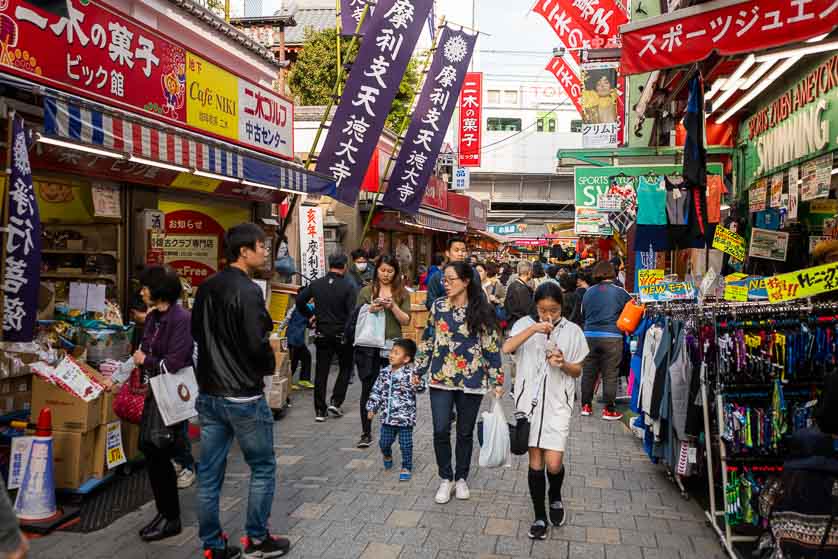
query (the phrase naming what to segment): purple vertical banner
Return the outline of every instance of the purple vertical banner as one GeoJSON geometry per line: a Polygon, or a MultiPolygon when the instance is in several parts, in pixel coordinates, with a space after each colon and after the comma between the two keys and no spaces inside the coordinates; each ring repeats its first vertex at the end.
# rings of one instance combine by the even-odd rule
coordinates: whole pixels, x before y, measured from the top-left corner
{"type": "Polygon", "coordinates": [[[380,0],[377,4],[377,13],[355,60],[340,102],[317,162],[317,172],[334,178],[337,188],[336,199],[342,203],[354,207],[370,161],[405,72],[434,0],[380,0]]]}
{"type": "MultiPolygon", "coordinates": [[[[367,0],[340,0],[341,18],[341,35],[346,36],[352,36],[356,30],[364,9],[367,4],[367,0]]],[[[373,20],[372,16],[376,8],[371,4],[360,31],[360,36],[364,36],[371,27],[373,20]]]]}
{"type": "Polygon", "coordinates": [[[442,32],[434,58],[420,95],[409,127],[393,170],[388,181],[388,187],[382,202],[384,206],[412,214],[417,212],[433,170],[458,99],[473,52],[477,36],[445,27],[442,32]]]}
{"type": "Polygon", "coordinates": [[[1,281],[4,298],[3,340],[10,342],[32,342],[37,316],[37,307],[40,282],[41,244],[41,225],[28,152],[29,145],[23,119],[15,115],[13,121],[12,162],[8,188],[9,206],[8,227],[2,228],[6,250],[5,274],[1,281]]]}

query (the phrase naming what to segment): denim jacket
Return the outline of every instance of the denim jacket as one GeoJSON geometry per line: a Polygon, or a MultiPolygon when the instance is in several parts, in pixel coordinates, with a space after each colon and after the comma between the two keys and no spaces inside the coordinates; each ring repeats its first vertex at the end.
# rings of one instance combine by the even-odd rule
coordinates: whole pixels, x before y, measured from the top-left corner
{"type": "Polygon", "coordinates": [[[390,365],[382,369],[374,385],[367,404],[367,411],[379,413],[381,421],[385,425],[404,427],[413,427],[416,422],[416,391],[410,380],[415,373],[411,364],[393,371],[390,365]]]}

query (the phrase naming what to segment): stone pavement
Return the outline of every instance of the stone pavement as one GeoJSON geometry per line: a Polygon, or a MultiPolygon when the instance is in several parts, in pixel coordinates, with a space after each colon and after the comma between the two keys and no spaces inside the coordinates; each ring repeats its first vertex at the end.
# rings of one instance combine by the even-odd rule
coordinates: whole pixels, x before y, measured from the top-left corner
{"type": "MultiPolygon", "coordinates": [[[[548,559],[662,559],[723,557],[716,538],[704,521],[703,511],[694,501],[684,501],[672,483],[666,480],[661,467],[650,464],[640,445],[621,423],[574,416],[566,461],[568,472],[562,493],[569,516],[567,526],[552,529],[547,541],[532,542],[526,535],[533,516],[528,494],[526,457],[514,457],[511,468],[479,469],[476,450],[470,479],[471,499],[437,506],[433,499],[438,483],[432,444],[430,411],[427,392],[419,397],[419,421],[414,434],[414,478],[405,484],[398,481],[398,451],[394,471],[384,472],[377,444],[365,451],[354,448],[361,429],[357,411],[360,388],[358,381],[350,389],[344,418],[315,424],[310,391],[292,393],[293,406],[275,425],[275,445],[279,466],[279,481],[273,509],[273,531],[290,537],[294,545],[290,557],[340,559],[513,559],[529,557],[548,559]]],[[[93,534],[58,533],[32,543],[31,557],[39,559],[79,558],[166,559],[200,557],[195,498],[195,487],[181,492],[184,533],[166,542],[145,545],[137,536],[137,530],[155,514],[152,503],[93,534]]],[[[221,506],[223,524],[233,540],[241,537],[247,505],[248,469],[235,445],[229,460],[221,506]]],[[[504,408],[511,409],[511,401],[505,397],[504,408]]]]}

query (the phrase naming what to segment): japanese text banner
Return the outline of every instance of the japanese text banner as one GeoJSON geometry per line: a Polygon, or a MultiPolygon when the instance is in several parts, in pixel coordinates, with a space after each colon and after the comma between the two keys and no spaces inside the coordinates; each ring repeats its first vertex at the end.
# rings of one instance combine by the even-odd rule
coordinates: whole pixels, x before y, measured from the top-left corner
{"type": "Polygon", "coordinates": [[[832,31],[838,23],[838,2],[834,0],[779,0],[772,2],[752,0],[746,2],[711,10],[656,24],[635,27],[632,23],[622,28],[623,43],[621,69],[623,75],[636,74],[685,65],[706,59],[713,51],[722,56],[753,52],[798,42],[832,31]]]}
{"type": "MultiPolygon", "coordinates": [[[[363,14],[364,9],[367,4],[367,0],[340,0],[341,20],[341,35],[350,36],[354,34],[363,14]]],[[[359,33],[361,36],[365,35],[372,25],[373,20],[372,16],[375,9],[371,4],[359,33]]]]}
{"type": "Polygon", "coordinates": [[[412,214],[418,211],[427,185],[432,173],[462,87],[472,55],[477,36],[460,31],[454,31],[446,27],[443,31],[431,65],[421,92],[409,127],[388,183],[387,191],[383,199],[384,206],[412,214]]]}
{"type": "Polygon", "coordinates": [[[582,88],[582,84],[579,77],[562,57],[556,56],[547,65],[546,70],[554,75],[576,108],[580,116],[584,114],[581,102],[582,88]]]}
{"type": "Polygon", "coordinates": [[[460,167],[480,167],[481,163],[482,139],[482,92],[483,74],[479,72],[468,72],[466,76],[459,100],[459,124],[458,145],[459,149],[458,160],[460,167]]]}
{"type": "Polygon", "coordinates": [[[41,222],[33,185],[32,174],[28,152],[28,145],[23,119],[15,115],[13,121],[12,164],[9,179],[9,220],[7,228],[3,230],[6,250],[5,275],[2,285],[4,299],[3,340],[9,342],[32,342],[37,317],[40,280],[41,246],[41,222]]]}
{"type": "MultiPolygon", "coordinates": [[[[608,39],[618,34],[619,27],[628,22],[628,18],[623,8],[614,0],[552,0],[552,4],[558,4],[565,14],[594,41],[598,38],[608,39]]],[[[600,46],[592,45],[596,48],[600,46]]]]}
{"type": "Polygon", "coordinates": [[[575,19],[573,14],[563,7],[563,2],[559,0],[538,0],[532,11],[541,15],[554,31],[566,48],[571,49],[571,53],[575,60],[580,61],[580,49],[590,46],[591,36],[589,32],[581,26],[579,20],[575,19]]]}
{"type": "Polygon", "coordinates": [[[373,40],[364,40],[355,61],[317,163],[317,172],[334,177],[337,187],[336,200],[354,207],[371,158],[406,69],[434,0],[382,0],[376,5],[382,16],[376,17],[368,33],[373,40]]]}

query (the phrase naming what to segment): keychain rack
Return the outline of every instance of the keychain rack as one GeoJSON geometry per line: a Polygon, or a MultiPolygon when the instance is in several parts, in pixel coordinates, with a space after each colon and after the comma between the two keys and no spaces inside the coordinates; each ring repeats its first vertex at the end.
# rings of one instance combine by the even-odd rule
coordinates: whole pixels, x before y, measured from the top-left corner
{"type": "MultiPolygon", "coordinates": [[[[734,534],[724,507],[718,509],[713,454],[714,446],[718,447],[722,493],[723,497],[729,482],[731,471],[742,471],[752,466],[757,471],[781,472],[784,458],[780,455],[729,456],[723,435],[725,431],[724,404],[728,389],[741,394],[747,392],[759,393],[770,399],[771,383],[756,383],[724,384],[720,378],[722,351],[715,351],[715,362],[709,364],[703,359],[700,368],[700,390],[704,424],[709,500],[709,510],[705,511],[707,519],[719,538],[721,545],[732,559],[741,559],[732,545],[739,542],[753,542],[758,538],[734,534]],[[709,402],[712,392],[715,397],[717,430],[714,434],[709,402]],[[716,369],[708,371],[708,366],[716,369]]],[[[810,299],[773,304],[768,302],[733,302],[717,300],[701,300],[697,302],[664,302],[647,304],[647,312],[653,315],[681,316],[698,320],[712,321],[717,341],[720,332],[740,328],[777,328],[788,327],[805,322],[815,325],[838,321],[838,302],[814,302],[810,299]],[[778,315],[801,314],[800,319],[794,320],[788,318],[776,319],[778,315]]],[[[790,391],[822,386],[822,379],[793,381],[786,384],[790,391]]],[[[671,476],[683,492],[683,485],[675,475],[671,476]]],[[[702,353],[706,355],[709,349],[709,342],[705,342],[702,353]]]]}

